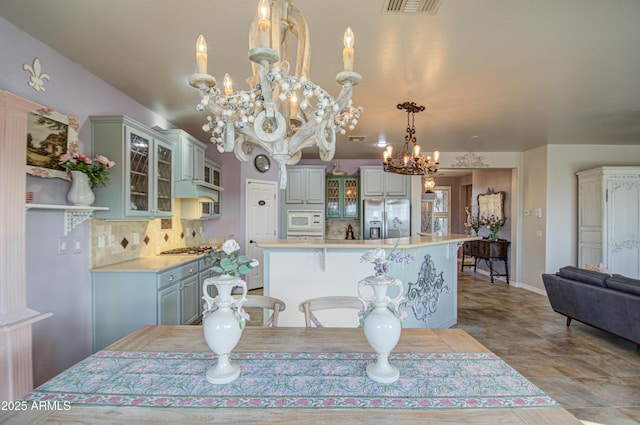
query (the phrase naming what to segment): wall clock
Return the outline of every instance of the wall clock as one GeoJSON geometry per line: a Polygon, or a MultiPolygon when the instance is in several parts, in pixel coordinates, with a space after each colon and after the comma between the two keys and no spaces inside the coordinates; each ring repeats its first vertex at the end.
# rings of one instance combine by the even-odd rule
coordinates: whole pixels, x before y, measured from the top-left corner
{"type": "Polygon", "coordinates": [[[263,154],[259,154],[261,155],[257,155],[254,159],[254,165],[257,170],[262,173],[267,172],[270,168],[270,162],[269,158],[265,155],[263,154]]]}

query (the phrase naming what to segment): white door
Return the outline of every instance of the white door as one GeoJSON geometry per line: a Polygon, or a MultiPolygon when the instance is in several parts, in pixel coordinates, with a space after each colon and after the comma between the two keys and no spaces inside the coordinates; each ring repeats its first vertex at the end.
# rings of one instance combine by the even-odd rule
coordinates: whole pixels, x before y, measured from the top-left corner
{"type": "Polygon", "coordinates": [[[255,268],[248,274],[245,277],[249,289],[263,288],[264,272],[263,251],[255,245],[261,241],[277,239],[277,182],[247,179],[245,185],[246,226],[245,230],[246,240],[245,239],[246,255],[250,258],[256,259],[260,262],[260,266],[255,268]]]}

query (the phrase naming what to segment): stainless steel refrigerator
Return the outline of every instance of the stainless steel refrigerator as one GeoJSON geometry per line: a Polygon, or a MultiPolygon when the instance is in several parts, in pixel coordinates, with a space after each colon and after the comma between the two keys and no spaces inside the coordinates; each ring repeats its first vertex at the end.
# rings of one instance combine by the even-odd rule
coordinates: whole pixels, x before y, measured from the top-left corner
{"type": "Polygon", "coordinates": [[[365,199],[363,202],[363,239],[384,239],[410,236],[410,200],[405,198],[389,198],[387,199],[380,198],[376,199],[365,199]],[[393,222],[397,218],[396,223],[393,222]]]}

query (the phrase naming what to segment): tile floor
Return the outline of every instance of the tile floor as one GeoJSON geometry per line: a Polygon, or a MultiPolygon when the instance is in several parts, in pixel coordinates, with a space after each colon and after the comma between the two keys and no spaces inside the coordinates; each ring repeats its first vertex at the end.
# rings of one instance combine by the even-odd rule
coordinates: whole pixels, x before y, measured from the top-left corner
{"type": "Polygon", "coordinates": [[[575,321],[566,328],[566,318],[550,309],[547,297],[497,281],[493,285],[485,276],[466,271],[459,274],[458,327],[463,329],[521,373],[579,419],[610,425],[625,424],[640,424],[640,350],[633,343],[575,321]]]}

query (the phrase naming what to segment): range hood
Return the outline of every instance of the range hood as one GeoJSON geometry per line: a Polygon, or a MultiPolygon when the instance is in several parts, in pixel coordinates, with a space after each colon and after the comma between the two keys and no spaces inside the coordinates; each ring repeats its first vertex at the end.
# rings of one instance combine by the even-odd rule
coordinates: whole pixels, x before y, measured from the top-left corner
{"type": "Polygon", "coordinates": [[[223,188],[204,181],[195,181],[179,181],[175,182],[174,190],[175,192],[174,197],[182,199],[194,199],[201,198],[203,202],[214,202],[219,200],[219,192],[223,190],[223,188]]]}

